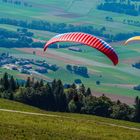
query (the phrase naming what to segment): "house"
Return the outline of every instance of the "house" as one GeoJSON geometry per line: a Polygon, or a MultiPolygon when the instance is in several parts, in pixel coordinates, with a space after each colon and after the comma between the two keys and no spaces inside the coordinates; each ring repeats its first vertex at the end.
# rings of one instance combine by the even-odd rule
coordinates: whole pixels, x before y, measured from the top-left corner
{"type": "Polygon", "coordinates": [[[29,69],[27,70],[32,69],[32,66],[30,65],[23,65],[22,68],[25,69],[29,69]]]}
{"type": "Polygon", "coordinates": [[[83,50],[78,47],[68,47],[68,49],[74,51],[79,52],[83,52],[81,51],[83,50]]]}
{"type": "Polygon", "coordinates": [[[30,72],[26,69],[21,68],[20,70],[19,68],[19,72],[26,74],[30,74],[30,72]]]}
{"type": "Polygon", "coordinates": [[[48,73],[47,69],[44,67],[39,67],[34,70],[40,73],[48,73]]]}

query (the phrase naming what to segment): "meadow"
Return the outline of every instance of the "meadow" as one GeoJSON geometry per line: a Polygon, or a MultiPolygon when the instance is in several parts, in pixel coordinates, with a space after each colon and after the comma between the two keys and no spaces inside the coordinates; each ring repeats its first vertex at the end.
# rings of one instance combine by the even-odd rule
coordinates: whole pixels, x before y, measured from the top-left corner
{"type": "Polygon", "coordinates": [[[129,140],[133,139],[134,140],[138,140],[140,135],[139,130],[134,130],[132,129],[135,128],[139,129],[140,127],[139,123],[135,123],[124,121],[122,121],[105,118],[94,116],[78,114],[62,113],[52,112],[48,112],[40,110],[40,109],[19,103],[2,99],[0,99],[0,108],[22,111],[40,113],[46,114],[46,116],[35,115],[18,113],[9,112],[1,111],[0,120],[0,139],[5,139],[10,140],[21,139],[25,140],[32,139],[39,139],[46,140],[44,139],[64,140],[75,139],[88,140],[92,139],[99,140],[129,140]]]}

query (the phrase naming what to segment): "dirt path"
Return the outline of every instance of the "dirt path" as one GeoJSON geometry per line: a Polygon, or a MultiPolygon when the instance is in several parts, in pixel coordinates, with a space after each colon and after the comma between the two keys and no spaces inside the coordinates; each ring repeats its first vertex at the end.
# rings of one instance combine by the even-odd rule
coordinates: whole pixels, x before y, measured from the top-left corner
{"type": "MultiPolygon", "coordinates": [[[[51,117],[64,118],[69,119],[73,119],[75,118],[64,116],[56,115],[48,114],[38,113],[30,112],[20,111],[14,110],[4,109],[0,109],[1,113],[3,110],[3,112],[16,113],[28,115],[41,116],[51,117]]],[[[102,121],[98,122],[98,124],[110,126],[122,128],[131,130],[140,131],[140,129],[139,128],[131,127],[120,125],[115,124],[111,123],[101,122],[102,121]]]]}

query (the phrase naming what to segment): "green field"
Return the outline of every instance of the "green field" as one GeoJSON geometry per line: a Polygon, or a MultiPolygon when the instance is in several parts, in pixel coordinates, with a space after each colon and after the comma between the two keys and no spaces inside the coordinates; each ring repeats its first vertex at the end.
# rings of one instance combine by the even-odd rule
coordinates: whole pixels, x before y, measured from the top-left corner
{"type": "MultiPolygon", "coordinates": [[[[13,49],[8,50],[3,48],[0,51],[7,51],[14,56],[19,58],[23,57],[24,58],[45,60],[49,63],[53,64],[57,64],[60,68],[57,72],[50,71],[45,76],[50,79],[61,79],[65,83],[73,83],[75,79],[81,79],[84,84],[92,89],[93,93],[96,92],[114,94],[135,98],[136,96],[140,96],[140,92],[133,90],[133,86],[140,84],[140,70],[132,67],[131,65],[135,63],[140,61],[140,55],[139,44],[129,45],[126,47],[121,45],[123,43],[117,43],[112,45],[115,49],[119,56],[119,65],[114,67],[110,61],[101,53],[86,46],[80,46],[83,51],[82,53],[78,52],[74,52],[66,49],[49,49],[52,54],[59,56],[65,56],[63,57],[72,60],[70,61],[79,60],[83,63],[78,65],[88,66],[89,74],[90,78],[85,78],[69,72],[66,69],[67,63],[59,59],[37,56],[27,53],[13,49]],[[96,80],[101,82],[100,86],[96,85],[96,80]]],[[[93,0],[95,1],[87,0],[60,0],[62,1],[54,0],[44,0],[36,1],[31,0],[27,1],[33,6],[31,7],[27,7],[23,6],[12,5],[8,3],[2,3],[0,0],[0,17],[8,17],[17,19],[30,20],[37,19],[45,20],[51,22],[56,22],[71,23],[77,25],[81,24],[86,25],[93,25],[93,27],[100,28],[105,26],[107,30],[106,32],[110,32],[114,34],[122,32],[129,32],[140,31],[140,28],[130,25],[122,24],[122,20],[126,19],[140,21],[139,17],[130,16],[122,14],[115,13],[97,10],[96,7],[101,1],[93,0]],[[114,22],[110,22],[105,20],[106,16],[113,17],[114,22]]],[[[46,31],[32,30],[30,29],[28,30],[34,33],[34,39],[45,40],[45,41],[54,36],[56,33],[46,31]]],[[[0,24],[0,28],[4,28],[8,30],[15,31],[17,30],[18,26],[13,26],[4,24],[0,24]]],[[[16,76],[19,73],[16,71],[12,71],[0,69],[1,71],[1,76],[6,71],[16,76]]]]}
{"type": "Polygon", "coordinates": [[[15,5],[7,3],[2,3],[0,0],[0,17],[7,17],[26,20],[40,19],[52,22],[59,22],[71,24],[75,24],[80,25],[78,24],[87,25],[91,25],[96,28],[106,27],[106,32],[104,33],[109,33],[114,34],[122,32],[122,33],[127,32],[125,33],[129,32],[140,31],[140,28],[135,26],[124,24],[122,23],[124,19],[129,20],[140,21],[140,18],[123,14],[121,14],[109,12],[98,10],[96,9],[97,5],[103,0],[97,1],[99,0],[90,1],[92,0],[79,0],[81,1],[75,0],[60,0],[62,1],[54,0],[46,0],[48,1],[43,0],[38,2],[31,0],[27,2],[33,6],[31,7],[26,7],[22,5],[15,5]],[[105,20],[106,16],[113,17],[114,22],[110,22],[105,20]]]}
{"type": "Polygon", "coordinates": [[[35,139],[39,139],[43,140],[47,139],[62,140],[76,139],[85,140],[124,140],[139,140],[140,135],[139,130],[131,130],[131,128],[140,128],[140,124],[136,123],[133,123],[125,121],[114,120],[100,117],[85,115],[72,114],[62,113],[58,113],[46,112],[34,107],[30,107],[30,106],[15,102],[2,99],[0,99],[0,109],[6,109],[30,112],[47,114],[44,116],[36,115],[17,113],[0,111],[0,139],[3,140],[7,139],[8,140],[12,140],[21,139],[25,140],[35,139]]]}
{"type": "MultiPolygon", "coordinates": [[[[75,79],[81,79],[82,81],[86,86],[86,87],[90,87],[93,91],[97,92],[114,94],[121,95],[129,97],[133,97],[140,96],[140,92],[132,89],[133,85],[138,85],[140,82],[140,74],[139,76],[140,71],[137,69],[132,67],[131,64],[139,61],[140,52],[139,49],[139,44],[124,46],[123,47],[121,43],[118,44],[113,46],[118,54],[119,56],[119,65],[118,65],[114,67],[108,59],[101,53],[97,51],[96,50],[86,46],[80,46],[80,47],[83,51],[82,53],[78,52],[71,51],[67,49],[48,49],[54,54],[60,56],[64,56],[64,58],[68,58],[71,60],[80,60],[84,63],[82,65],[88,67],[90,75],[90,78],[85,78],[71,73],[66,70],[66,63],[62,61],[58,60],[54,58],[49,58],[38,56],[36,57],[35,55],[27,53],[13,49],[7,49],[1,48],[0,51],[6,52],[5,51],[11,52],[10,53],[10,54],[16,57],[23,58],[46,60],[48,62],[54,64],[56,64],[61,67],[57,72],[49,71],[49,73],[45,75],[47,77],[52,79],[56,78],[57,79],[61,79],[65,83],[73,83],[75,79]],[[96,83],[97,79],[101,82],[101,86],[97,86],[96,83]],[[124,86],[130,84],[131,88],[124,86]],[[128,62],[131,60],[131,63],[128,62]],[[120,84],[121,85],[116,85],[116,84],[120,84]],[[99,76],[102,75],[102,77],[99,76]]],[[[42,39],[46,40],[54,35],[54,33],[51,33],[46,31],[28,30],[34,33],[34,38],[42,39]]],[[[0,25],[0,28],[4,28],[8,30],[12,30],[16,31],[18,27],[16,26],[7,25],[3,24],[5,25],[0,25]]],[[[17,72],[14,71],[10,74],[14,74],[16,76],[17,72]]],[[[8,70],[0,70],[4,72],[8,70]]],[[[41,51],[43,51],[42,48],[41,51]]],[[[47,57],[47,52],[46,55],[47,57]]]]}
{"type": "MultiPolygon", "coordinates": [[[[13,49],[8,49],[2,48],[1,47],[0,52],[4,52],[8,51],[11,55],[18,58],[22,58],[46,60],[48,62],[52,64],[56,64],[60,67],[58,71],[54,72],[53,71],[49,71],[45,76],[50,79],[60,79],[65,83],[73,83],[75,79],[81,79],[84,84],[92,89],[93,93],[96,92],[107,93],[121,95],[135,98],[136,96],[140,96],[140,92],[132,89],[133,85],[138,85],[140,82],[139,70],[134,68],[130,65],[126,64],[123,63],[123,56],[118,66],[114,67],[108,59],[101,54],[93,51],[93,49],[91,50],[88,48],[84,53],[80,53],[66,50],[67,49],[49,49],[48,53],[49,52],[51,52],[57,55],[62,56],[65,51],[64,59],[65,58],[74,58],[69,60],[72,60],[70,61],[77,60],[81,60],[86,63],[83,63],[83,66],[87,66],[89,70],[89,78],[85,78],[81,76],[79,76],[73,73],[68,72],[66,69],[66,63],[62,61],[52,58],[47,58],[39,56],[35,56],[35,55],[29,53],[25,53],[21,51],[13,49]],[[95,84],[98,79],[101,83],[102,84],[98,85],[95,84]],[[130,88],[124,85],[128,85],[132,86],[130,88]],[[91,53],[92,51],[94,54],[93,56],[91,53]],[[102,75],[102,77],[99,76],[102,75]],[[97,58],[99,57],[100,59],[97,58]]],[[[1,68],[1,77],[4,72],[7,72],[14,75],[20,74],[20,73],[16,71],[12,71],[4,69],[1,68]]],[[[128,57],[129,55],[129,51],[131,50],[128,50],[128,57]]],[[[136,56],[134,54],[134,56],[132,58],[136,56]]],[[[124,59],[126,59],[126,60],[130,57],[124,59]]],[[[83,48],[86,49],[86,47],[83,48]]],[[[136,46],[135,49],[137,48],[136,46]]]]}

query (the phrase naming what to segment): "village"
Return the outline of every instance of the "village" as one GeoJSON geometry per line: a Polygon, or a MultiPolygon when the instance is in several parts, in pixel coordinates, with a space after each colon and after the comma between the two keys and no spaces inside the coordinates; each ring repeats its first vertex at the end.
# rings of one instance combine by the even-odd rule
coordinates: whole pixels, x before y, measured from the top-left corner
{"type": "Polygon", "coordinates": [[[13,56],[11,56],[8,52],[6,53],[0,53],[0,67],[7,69],[18,71],[21,73],[31,75],[34,73],[37,74],[44,74],[48,73],[48,70],[56,71],[60,68],[58,66],[54,64],[50,64],[48,63],[44,60],[37,60],[31,59],[21,58],[17,58],[13,56]]]}

